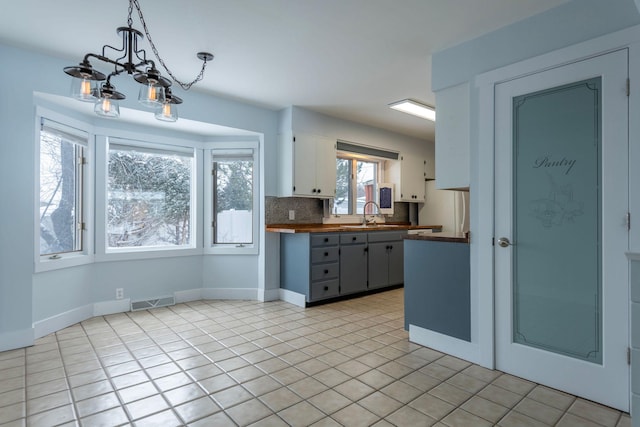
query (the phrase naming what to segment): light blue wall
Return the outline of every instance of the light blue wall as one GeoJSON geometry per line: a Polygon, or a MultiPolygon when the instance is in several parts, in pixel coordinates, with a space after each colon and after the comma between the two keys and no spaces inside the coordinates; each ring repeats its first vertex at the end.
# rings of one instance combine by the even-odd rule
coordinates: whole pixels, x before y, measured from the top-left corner
{"type": "Polygon", "coordinates": [[[639,24],[640,16],[634,0],[573,0],[560,6],[530,18],[469,41],[434,54],[432,58],[432,90],[435,91],[471,80],[475,75],[583,41],[639,24]]]}

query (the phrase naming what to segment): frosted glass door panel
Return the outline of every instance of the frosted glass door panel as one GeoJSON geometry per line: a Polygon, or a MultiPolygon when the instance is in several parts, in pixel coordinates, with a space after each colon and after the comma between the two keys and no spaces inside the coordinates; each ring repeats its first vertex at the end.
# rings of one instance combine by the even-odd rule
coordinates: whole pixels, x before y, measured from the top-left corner
{"type": "Polygon", "coordinates": [[[602,363],[602,319],[601,252],[600,133],[601,78],[595,78],[513,98],[513,139],[514,143],[513,184],[513,342],[599,364],[602,363]]]}

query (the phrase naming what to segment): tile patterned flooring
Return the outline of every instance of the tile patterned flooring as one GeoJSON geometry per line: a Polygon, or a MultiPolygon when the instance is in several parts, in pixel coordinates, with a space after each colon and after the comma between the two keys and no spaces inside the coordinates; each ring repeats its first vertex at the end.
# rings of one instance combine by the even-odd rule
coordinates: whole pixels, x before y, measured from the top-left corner
{"type": "Polygon", "coordinates": [[[305,309],[279,301],[266,303],[251,301],[198,301],[164,308],[92,318],[38,340],[33,347],[0,353],[0,426],[113,426],[124,425],[169,427],[175,425],[204,426],[450,426],[631,426],[629,415],[496,371],[492,371],[408,342],[403,326],[403,290],[398,289],[373,295],[305,309]]]}

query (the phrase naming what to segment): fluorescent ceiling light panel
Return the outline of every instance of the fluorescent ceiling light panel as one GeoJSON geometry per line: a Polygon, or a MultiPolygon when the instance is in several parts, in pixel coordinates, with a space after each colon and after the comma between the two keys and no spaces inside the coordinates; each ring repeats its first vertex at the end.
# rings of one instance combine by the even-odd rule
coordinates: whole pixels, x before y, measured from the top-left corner
{"type": "Polygon", "coordinates": [[[436,117],[435,109],[431,107],[411,99],[406,99],[401,101],[396,102],[389,105],[392,109],[414,115],[428,120],[435,121],[436,117]]]}

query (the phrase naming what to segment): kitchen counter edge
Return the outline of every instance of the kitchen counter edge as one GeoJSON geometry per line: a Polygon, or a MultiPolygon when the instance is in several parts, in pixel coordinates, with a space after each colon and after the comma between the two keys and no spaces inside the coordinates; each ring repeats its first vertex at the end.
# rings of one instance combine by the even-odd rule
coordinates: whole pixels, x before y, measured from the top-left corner
{"type": "Polygon", "coordinates": [[[357,224],[269,224],[265,226],[267,232],[287,233],[312,233],[335,232],[351,232],[374,231],[412,230],[428,229],[435,230],[440,230],[443,225],[422,225],[398,224],[390,224],[377,226],[361,227],[353,227],[357,224]]]}
{"type": "Polygon", "coordinates": [[[412,240],[435,241],[443,242],[462,243],[470,243],[469,233],[435,232],[437,233],[422,233],[410,234],[403,236],[405,240],[412,240]]]}

